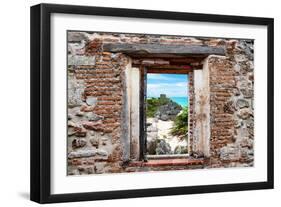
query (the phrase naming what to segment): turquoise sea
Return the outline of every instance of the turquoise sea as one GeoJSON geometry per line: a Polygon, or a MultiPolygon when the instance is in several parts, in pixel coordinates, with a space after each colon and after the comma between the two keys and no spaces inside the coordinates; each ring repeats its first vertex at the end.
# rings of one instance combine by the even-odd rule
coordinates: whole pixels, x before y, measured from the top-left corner
{"type": "MultiPolygon", "coordinates": [[[[183,107],[188,106],[188,98],[186,97],[167,97],[169,98],[183,107]]],[[[153,97],[147,97],[148,99],[153,97]]],[[[155,97],[153,98],[157,98],[159,97],[155,97]]]]}
{"type": "Polygon", "coordinates": [[[184,107],[188,105],[188,98],[186,97],[168,97],[171,99],[175,102],[184,107]]]}

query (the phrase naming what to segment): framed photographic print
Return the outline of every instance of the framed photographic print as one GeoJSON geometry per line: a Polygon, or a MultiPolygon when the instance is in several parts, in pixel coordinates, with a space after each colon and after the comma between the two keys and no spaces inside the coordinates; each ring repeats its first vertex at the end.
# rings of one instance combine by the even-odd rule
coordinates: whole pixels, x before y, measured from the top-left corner
{"type": "Polygon", "coordinates": [[[94,200],[201,193],[273,188],[273,19],[269,18],[234,16],[96,7],[45,4],[31,6],[31,200],[42,203],[94,200]]]}

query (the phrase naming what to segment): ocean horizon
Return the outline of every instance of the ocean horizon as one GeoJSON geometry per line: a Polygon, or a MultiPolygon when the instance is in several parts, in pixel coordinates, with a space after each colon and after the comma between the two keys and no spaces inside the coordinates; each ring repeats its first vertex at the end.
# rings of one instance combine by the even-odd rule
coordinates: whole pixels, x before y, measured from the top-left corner
{"type": "MultiPolygon", "coordinates": [[[[177,103],[183,107],[189,106],[188,105],[188,98],[186,97],[166,97],[169,98],[173,101],[177,103]]],[[[160,98],[158,97],[147,97],[150,98],[160,98]]]]}
{"type": "Polygon", "coordinates": [[[169,97],[171,100],[175,102],[184,107],[188,106],[188,98],[186,97],[169,97]]]}

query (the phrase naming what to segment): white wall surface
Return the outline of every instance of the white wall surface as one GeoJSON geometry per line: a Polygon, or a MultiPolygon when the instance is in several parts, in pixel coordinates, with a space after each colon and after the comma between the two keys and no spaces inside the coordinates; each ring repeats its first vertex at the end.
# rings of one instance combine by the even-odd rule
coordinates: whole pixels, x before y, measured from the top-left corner
{"type": "MultiPolygon", "coordinates": [[[[88,0],[71,0],[67,1],[59,0],[56,1],[52,0],[46,1],[42,0],[20,1],[10,0],[1,2],[1,30],[0,34],[1,54],[1,70],[0,81],[1,99],[0,103],[1,111],[0,127],[1,131],[1,144],[0,155],[1,159],[0,176],[0,206],[37,206],[36,203],[29,201],[29,127],[29,100],[30,96],[29,89],[30,85],[29,58],[29,6],[42,2],[47,3],[76,4],[95,6],[120,7],[142,9],[167,10],[175,11],[205,13],[273,17],[275,18],[275,59],[281,56],[280,44],[281,30],[281,17],[279,1],[253,1],[237,0],[233,1],[217,0],[208,1],[208,0],[197,1],[177,0],[169,1],[157,0],[153,1],[139,0],[135,1],[129,0],[98,0],[94,1],[88,0]]],[[[108,201],[101,201],[73,203],[54,204],[53,206],[112,206],[134,207],[141,206],[217,206],[215,207],[224,206],[233,207],[238,205],[247,206],[277,206],[281,201],[281,182],[280,178],[281,170],[280,157],[281,159],[280,143],[281,127],[279,126],[281,122],[281,112],[279,107],[281,104],[280,89],[281,91],[281,81],[279,80],[281,76],[281,62],[275,61],[275,68],[275,160],[275,190],[267,190],[236,192],[203,194],[147,198],[127,199],[108,201]]]]}

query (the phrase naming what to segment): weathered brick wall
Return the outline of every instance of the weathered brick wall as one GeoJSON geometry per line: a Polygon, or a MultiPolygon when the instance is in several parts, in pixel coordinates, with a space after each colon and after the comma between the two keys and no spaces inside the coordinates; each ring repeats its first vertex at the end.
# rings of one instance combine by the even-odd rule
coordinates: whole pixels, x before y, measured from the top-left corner
{"type": "Polygon", "coordinates": [[[125,101],[124,96],[124,90],[125,86],[124,77],[124,69],[128,60],[123,54],[113,54],[106,52],[97,51],[92,55],[94,44],[90,44],[84,52],[91,55],[95,60],[92,62],[86,61],[86,65],[83,65],[84,54],[77,56],[77,61],[68,63],[68,78],[69,80],[68,97],[68,168],[69,166],[68,174],[85,174],[109,172],[119,172],[121,167],[123,151],[121,140],[122,132],[122,120],[123,112],[122,107],[125,101]]]}
{"type": "MultiPolygon", "coordinates": [[[[130,168],[125,165],[125,154],[130,152],[124,152],[126,137],[126,102],[127,96],[126,92],[125,69],[129,61],[128,56],[118,53],[111,53],[103,51],[103,43],[141,43],[187,45],[206,45],[228,48],[226,57],[211,56],[208,60],[208,64],[210,75],[210,95],[211,117],[210,157],[206,163],[206,167],[237,166],[251,166],[253,161],[253,55],[251,50],[253,43],[249,41],[206,38],[180,37],[157,35],[117,34],[102,33],[68,32],[68,39],[68,168],[68,174],[71,175],[113,172],[142,171],[142,168],[130,168]]],[[[193,104],[192,73],[190,73],[190,112],[192,113],[193,104]]],[[[191,113],[190,132],[190,142],[193,142],[193,117],[191,113]]],[[[185,169],[189,167],[181,167],[178,169],[185,169]]],[[[150,170],[147,166],[144,170],[150,170]]]]}
{"type": "Polygon", "coordinates": [[[254,120],[253,106],[254,86],[253,71],[254,67],[253,62],[253,42],[240,40],[241,41],[225,41],[224,43],[227,49],[227,53],[226,57],[210,57],[208,61],[210,72],[211,122],[211,157],[209,167],[219,167],[223,166],[227,167],[232,166],[253,166],[253,142],[254,120]]]}

